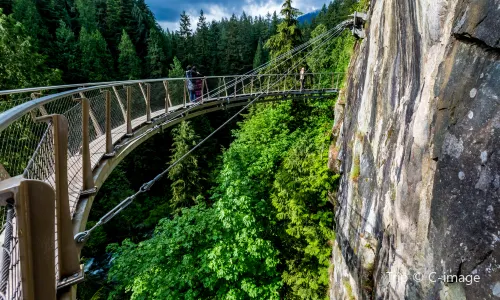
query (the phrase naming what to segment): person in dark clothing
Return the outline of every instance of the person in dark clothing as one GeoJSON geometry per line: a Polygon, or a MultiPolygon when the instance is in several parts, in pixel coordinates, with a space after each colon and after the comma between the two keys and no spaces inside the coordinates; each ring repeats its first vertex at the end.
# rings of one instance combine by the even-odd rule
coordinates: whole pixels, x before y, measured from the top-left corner
{"type": "MultiPolygon", "coordinates": [[[[193,80],[194,86],[195,95],[196,99],[201,99],[202,87],[203,82],[201,78],[198,78],[193,80]]],[[[193,77],[200,77],[202,76],[201,73],[197,72],[197,70],[195,66],[193,66],[191,70],[192,70],[192,73],[193,77]]]]}
{"type": "Polygon", "coordinates": [[[192,68],[189,64],[186,71],[187,84],[187,88],[189,92],[189,97],[191,102],[194,102],[196,98],[195,89],[194,83],[192,78],[194,77],[193,74],[192,68]]]}

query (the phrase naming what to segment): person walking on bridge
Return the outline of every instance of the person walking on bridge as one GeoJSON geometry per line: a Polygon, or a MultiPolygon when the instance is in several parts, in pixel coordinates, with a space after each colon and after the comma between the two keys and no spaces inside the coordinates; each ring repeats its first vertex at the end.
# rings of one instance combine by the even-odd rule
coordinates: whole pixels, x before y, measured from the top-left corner
{"type": "Polygon", "coordinates": [[[300,71],[300,90],[302,91],[304,88],[305,71],[305,69],[303,66],[300,71]]]}
{"type": "Polygon", "coordinates": [[[192,65],[188,65],[186,72],[187,84],[187,88],[189,92],[189,97],[191,102],[194,102],[196,98],[194,83],[192,78],[193,76],[193,72],[191,66],[192,65]]]}
{"type": "Polygon", "coordinates": [[[191,73],[193,78],[198,77],[195,79],[193,79],[195,95],[195,98],[199,100],[200,98],[201,100],[202,84],[203,83],[201,78],[198,78],[202,76],[202,74],[197,71],[196,66],[193,66],[191,69],[192,73],[191,73]]]}

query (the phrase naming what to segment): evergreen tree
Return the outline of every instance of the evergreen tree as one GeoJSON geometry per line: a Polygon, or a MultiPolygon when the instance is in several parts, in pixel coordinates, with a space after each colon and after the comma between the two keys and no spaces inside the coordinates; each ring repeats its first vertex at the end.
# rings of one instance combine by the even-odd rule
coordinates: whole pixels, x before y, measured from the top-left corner
{"type": "Polygon", "coordinates": [[[86,80],[92,82],[107,81],[112,79],[113,69],[113,61],[105,40],[99,31],[88,32],[85,28],[82,28],[79,39],[78,46],[81,55],[80,58],[80,69],[86,80]]]}
{"type": "Polygon", "coordinates": [[[131,40],[125,30],[123,30],[121,39],[120,43],[118,47],[119,53],[118,64],[121,78],[129,80],[135,79],[139,79],[141,73],[140,70],[140,61],[136,53],[135,48],[131,40]]]}
{"type": "MultiPolygon", "coordinates": [[[[168,178],[173,182],[171,187],[172,191],[172,207],[177,209],[181,207],[191,206],[197,202],[196,197],[201,194],[198,166],[198,158],[196,154],[191,154],[168,171],[168,178]]],[[[184,121],[172,130],[173,142],[172,154],[170,163],[172,164],[188,152],[199,140],[198,136],[190,125],[190,121],[184,121]]]]}
{"type": "Polygon", "coordinates": [[[184,10],[180,16],[180,20],[179,39],[177,49],[177,54],[180,60],[185,64],[192,64],[193,56],[192,36],[190,19],[184,10]]]}
{"type": "Polygon", "coordinates": [[[279,24],[279,20],[276,11],[274,11],[272,17],[270,25],[269,36],[275,35],[277,33],[277,29],[279,24]]]}
{"type": "MultiPolygon", "coordinates": [[[[169,83],[169,90],[172,101],[181,101],[182,98],[183,100],[184,94],[184,83],[179,81],[173,81],[169,83]]],[[[180,61],[177,57],[173,57],[173,62],[170,66],[170,69],[168,73],[168,77],[171,78],[181,78],[185,77],[185,72],[180,61]]]]}
{"type": "MultiPolygon", "coordinates": [[[[117,45],[120,38],[120,34],[122,33],[121,26],[121,0],[106,0],[106,28],[105,35],[111,46],[110,49],[114,50],[117,45]]],[[[123,34],[122,37],[123,40],[123,34]]]]}
{"type": "MultiPolygon", "coordinates": [[[[49,41],[47,28],[44,26],[42,18],[37,9],[36,2],[33,0],[15,0],[13,4],[13,15],[14,19],[22,23],[27,32],[32,39],[32,45],[38,48],[39,41],[49,41]]],[[[47,47],[40,50],[45,53],[49,52],[47,47]]]]}
{"type": "Polygon", "coordinates": [[[133,17],[134,1],[135,0],[121,0],[121,14],[120,12],[121,27],[126,30],[127,33],[133,42],[135,42],[136,41],[135,36],[135,30],[137,26],[135,18],[133,17]]]}
{"type": "Polygon", "coordinates": [[[149,73],[149,77],[154,78],[161,78],[164,74],[164,67],[166,59],[165,53],[163,48],[161,47],[162,35],[159,31],[155,30],[151,30],[150,35],[148,39],[148,53],[146,57],[146,61],[148,73],[149,73]]]}
{"type": "Polygon", "coordinates": [[[77,71],[76,50],[76,45],[77,47],[75,36],[72,30],[61,19],[59,28],[56,31],[56,36],[55,49],[58,54],[56,57],[56,63],[57,67],[63,71],[63,81],[69,83],[78,82],[80,78],[77,71]]]}
{"type": "Polygon", "coordinates": [[[195,50],[196,48],[195,55],[195,60],[199,70],[204,74],[208,71],[207,68],[208,68],[207,64],[209,57],[208,33],[208,26],[202,9],[200,15],[197,26],[195,41],[195,50]]]}
{"type": "Polygon", "coordinates": [[[252,69],[253,64],[254,50],[258,42],[259,38],[258,33],[255,29],[252,23],[252,18],[248,16],[243,12],[239,22],[238,23],[238,32],[240,33],[238,37],[239,43],[239,48],[240,60],[242,64],[240,68],[240,73],[243,73],[252,69]]]}
{"type": "Polygon", "coordinates": [[[60,71],[53,69],[47,68],[45,58],[41,55],[37,53],[37,49],[32,45],[32,39],[26,32],[22,24],[16,22],[12,16],[5,16],[0,9],[0,55],[2,63],[0,63],[0,90],[9,89],[56,84],[60,82],[60,71]]]}
{"type": "MultiPolygon", "coordinates": [[[[296,8],[292,7],[291,0],[286,0],[282,6],[281,14],[285,19],[278,26],[277,33],[274,35],[266,42],[265,47],[270,50],[271,57],[275,58],[276,57],[291,50],[301,42],[302,35],[296,17],[301,13],[296,8]]],[[[293,61],[279,67],[279,72],[286,71],[289,67],[293,65],[293,61]]]]}
{"type": "Polygon", "coordinates": [[[147,40],[151,29],[158,26],[156,22],[153,14],[145,2],[145,0],[135,0],[134,5],[132,11],[132,16],[134,19],[131,24],[135,29],[135,34],[130,35],[134,37],[134,44],[136,45],[136,49],[139,56],[142,60],[147,54],[147,40]]]}
{"type": "Polygon", "coordinates": [[[209,36],[208,40],[210,57],[210,74],[212,75],[219,74],[224,73],[220,71],[221,67],[220,60],[220,47],[221,42],[220,31],[220,26],[218,22],[212,21],[209,28],[209,36]]]}
{"type": "Polygon", "coordinates": [[[92,32],[97,29],[97,19],[96,19],[99,15],[97,12],[95,1],[91,0],[75,0],[75,5],[79,14],[78,19],[83,29],[84,27],[88,32],[92,32]]]}
{"type": "MultiPolygon", "coordinates": [[[[330,54],[331,50],[331,44],[330,44],[315,50],[306,58],[307,63],[309,67],[312,72],[325,72],[325,70],[333,65],[332,58],[330,54]]],[[[313,30],[311,34],[311,38],[314,38],[326,32],[327,30],[325,25],[320,24],[313,30]]]]}
{"type": "Polygon", "coordinates": [[[243,69],[242,59],[241,54],[240,32],[238,26],[238,21],[235,15],[233,14],[228,23],[225,32],[225,38],[224,57],[223,61],[226,69],[226,74],[240,74],[243,69]]]}
{"type": "Polygon", "coordinates": [[[283,21],[286,23],[287,27],[291,27],[292,26],[297,25],[298,22],[296,18],[301,15],[301,12],[297,9],[293,7],[292,6],[292,0],[285,0],[284,4],[283,2],[282,8],[280,12],[284,19],[283,21]]]}
{"type": "Polygon", "coordinates": [[[257,48],[255,54],[253,62],[253,67],[254,69],[258,67],[264,63],[264,53],[262,45],[262,41],[263,40],[259,39],[257,48]]]}

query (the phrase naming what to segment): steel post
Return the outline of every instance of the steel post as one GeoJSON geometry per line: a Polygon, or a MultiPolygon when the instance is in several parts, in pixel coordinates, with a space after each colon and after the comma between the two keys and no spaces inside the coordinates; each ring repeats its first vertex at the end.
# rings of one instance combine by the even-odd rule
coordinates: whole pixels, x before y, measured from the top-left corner
{"type": "Polygon", "coordinates": [[[203,77],[202,82],[201,97],[201,101],[203,104],[204,100],[204,89],[205,81],[205,77],[203,77]]]}
{"type": "Polygon", "coordinates": [[[147,83],[146,86],[146,123],[151,123],[151,84],[147,83]]]}
{"type": "Polygon", "coordinates": [[[106,105],[105,125],[106,143],[106,151],[105,156],[110,157],[114,156],[114,153],[112,137],[111,106],[111,93],[108,89],[103,92],[105,93],[106,105]]]}
{"type": "Polygon", "coordinates": [[[228,94],[226,82],[225,78],[227,77],[223,77],[224,88],[225,92],[226,98],[228,97],[228,94]]]}
{"type": "Polygon", "coordinates": [[[169,105],[170,101],[169,88],[168,81],[163,81],[165,89],[166,94],[165,99],[165,113],[167,114],[169,111],[169,105]]]}
{"type": "Polygon", "coordinates": [[[131,136],[133,135],[131,117],[132,97],[132,88],[131,86],[127,86],[126,89],[127,104],[126,111],[126,118],[127,136],[131,136]]]}
{"type": "Polygon", "coordinates": [[[186,107],[186,100],[187,100],[186,98],[187,94],[186,96],[187,90],[187,80],[184,80],[185,84],[184,85],[184,101],[183,105],[185,109],[186,107]]]}
{"type": "MultiPolygon", "coordinates": [[[[103,132],[93,112],[89,105],[89,116],[92,122],[93,128],[94,126],[95,131],[98,136],[103,135],[103,132]]],[[[81,98],[86,98],[86,97],[83,92],[81,92],[79,93],[81,98]]],[[[75,100],[77,100],[76,98],[75,100]]]]}
{"type": "Polygon", "coordinates": [[[112,88],[114,92],[121,110],[123,116],[124,122],[127,118],[127,116],[126,111],[121,99],[117,90],[116,86],[113,86],[112,88]]]}
{"type": "Polygon", "coordinates": [[[82,181],[83,185],[82,189],[82,193],[86,193],[90,192],[95,189],[95,186],[93,178],[91,162],[90,142],[89,129],[90,123],[89,125],[90,114],[89,116],[90,106],[90,101],[86,98],[77,99],[81,102],[82,110],[82,177],[82,181]]]}
{"type": "MultiPolygon", "coordinates": [[[[37,119],[40,121],[51,121],[53,127],[54,145],[55,171],[55,204],[57,223],[57,244],[58,266],[58,276],[60,280],[70,277],[76,278],[74,274],[81,274],[78,253],[72,230],[72,222],[70,213],[68,189],[67,159],[68,147],[68,122],[65,116],[61,115],[49,115],[37,119]]],[[[89,99],[83,98],[81,102],[84,117],[83,122],[87,129],[88,135],[89,118],[88,111],[89,99]]],[[[67,289],[63,289],[58,292],[60,296],[71,292],[67,289]]],[[[93,186],[93,177],[91,182],[86,182],[84,177],[84,189],[86,184],[93,186]]],[[[36,214],[43,214],[41,209],[37,209],[36,214]]],[[[84,136],[83,145],[88,147],[88,141],[86,144],[84,136]]],[[[52,232],[54,229],[54,225],[50,226],[52,232]]],[[[44,194],[38,192],[33,195],[44,194]]],[[[43,222],[49,222],[48,219],[43,222]]],[[[43,244],[40,239],[39,243],[43,244]]],[[[89,150],[83,150],[84,152],[89,150]]],[[[48,272],[46,268],[45,272],[48,272]]]]}
{"type": "Polygon", "coordinates": [[[205,81],[205,85],[207,93],[208,100],[209,98],[210,100],[210,94],[208,85],[208,81],[206,79],[205,81]]]}

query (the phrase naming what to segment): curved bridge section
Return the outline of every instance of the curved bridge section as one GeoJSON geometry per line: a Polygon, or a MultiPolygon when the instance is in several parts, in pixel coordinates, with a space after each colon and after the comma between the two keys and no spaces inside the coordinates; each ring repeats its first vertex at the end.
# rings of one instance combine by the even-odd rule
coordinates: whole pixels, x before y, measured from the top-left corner
{"type": "MultiPolygon", "coordinates": [[[[0,92],[0,164],[0,204],[5,208],[4,235],[4,253],[1,260],[4,265],[0,280],[0,295],[5,299],[23,298],[21,291],[40,291],[51,285],[55,276],[59,290],[66,289],[83,278],[77,257],[78,250],[72,236],[84,229],[95,193],[119,162],[139,145],[156,133],[183,120],[207,113],[244,105],[257,98],[257,102],[276,101],[298,98],[323,97],[328,94],[337,93],[343,74],[337,73],[305,73],[302,88],[299,74],[268,74],[191,78],[197,88],[195,101],[190,101],[186,78],[99,83],[83,86],[68,85],[0,92]],[[54,276],[22,281],[23,268],[49,268],[55,265],[54,276]],[[44,246],[47,240],[56,240],[55,248],[44,246]],[[53,223],[40,219],[40,209],[53,223]],[[28,257],[29,265],[20,263],[20,257],[28,257]],[[43,259],[52,255],[46,252],[56,251],[55,259],[43,259]],[[23,237],[18,232],[27,232],[23,237]],[[5,272],[7,263],[9,272],[5,272]],[[24,200],[23,205],[16,205],[24,200]]],[[[42,291],[46,296],[51,291],[42,291]]]]}

